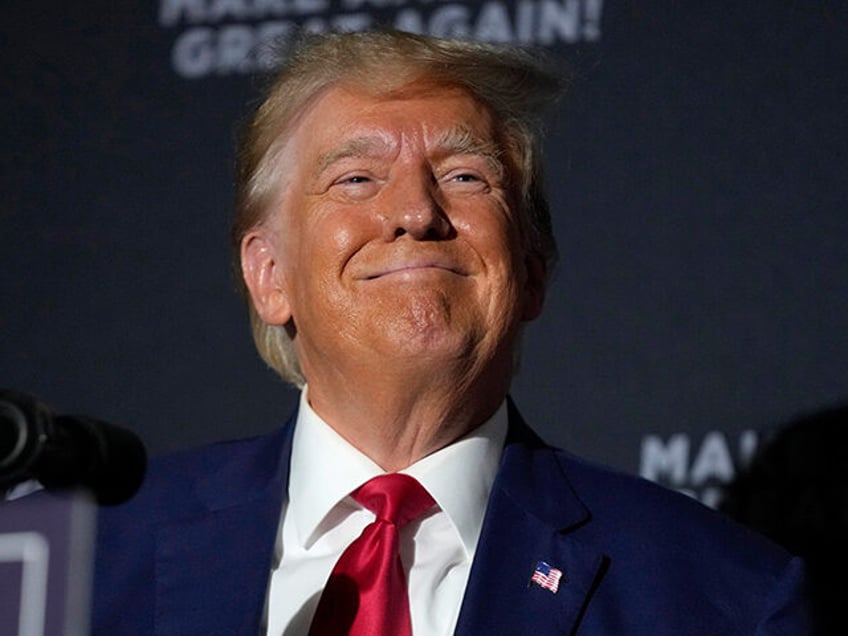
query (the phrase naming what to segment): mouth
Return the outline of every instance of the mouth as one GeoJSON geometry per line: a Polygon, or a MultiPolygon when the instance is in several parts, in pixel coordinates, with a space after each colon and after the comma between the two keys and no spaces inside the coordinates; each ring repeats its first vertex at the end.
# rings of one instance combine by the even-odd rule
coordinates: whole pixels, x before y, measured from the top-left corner
{"type": "Polygon", "coordinates": [[[363,280],[373,280],[394,275],[399,275],[412,276],[418,274],[423,274],[444,272],[466,277],[467,273],[464,270],[454,265],[450,264],[435,262],[412,262],[410,263],[402,263],[390,266],[368,274],[362,277],[363,280]]]}

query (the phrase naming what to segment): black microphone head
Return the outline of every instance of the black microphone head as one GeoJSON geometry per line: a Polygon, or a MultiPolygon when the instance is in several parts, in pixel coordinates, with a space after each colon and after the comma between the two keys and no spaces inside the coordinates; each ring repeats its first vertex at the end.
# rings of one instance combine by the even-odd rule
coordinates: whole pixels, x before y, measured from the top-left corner
{"type": "Polygon", "coordinates": [[[132,432],[85,416],[57,416],[44,404],[32,396],[15,390],[0,389],[0,489],[6,489],[30,479],[38,480],[46,489],[64,489],[83,487],[89,490],[100,505],[115,505],[125,502],[136,493],[144,478],[147,462],[146,450],[140,439],[132,432]]]}
{"type": "Polygon", "coordinates": [[[117,505],[130,499],[139,489],[144,479],[147,463],[146,449],[140,439],[131,431],[84,416],[61,415],[54,418],[55,437],[49,441],[37,468],[39,480],[49,489],[67,488],[79,485],[89,489],[100,505],[117,505]]]}

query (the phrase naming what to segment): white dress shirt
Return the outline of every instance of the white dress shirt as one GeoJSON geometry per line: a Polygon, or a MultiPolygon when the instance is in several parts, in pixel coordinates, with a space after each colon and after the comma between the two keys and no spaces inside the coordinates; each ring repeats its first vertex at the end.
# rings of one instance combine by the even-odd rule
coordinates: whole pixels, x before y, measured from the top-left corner
{"type": "MultiPolygon", "coordinates": [[[[376,516],[348,496],[357,487],[385,471],[341,437],[310,408],[305,387],[302,393],[293,442],[287,502],[283,506],[267,602],[266,623],[268,636],[297,636],[307,634],[323,587],[341,553],[376,516]]],[[[507,413],[505,401],[490,420],[453,444],[400,471],[418,479],[438,504],[427,513],[400,530],[401,557],[408,584],[413,634],[432,636],[453,634],[507,430],[507,413]]]]}

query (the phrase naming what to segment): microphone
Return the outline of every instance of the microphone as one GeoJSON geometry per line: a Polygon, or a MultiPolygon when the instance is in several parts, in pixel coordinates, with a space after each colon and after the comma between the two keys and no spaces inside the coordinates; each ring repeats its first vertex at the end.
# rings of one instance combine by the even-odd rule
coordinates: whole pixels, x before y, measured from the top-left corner
{"type": "Polygon", "coordinates": [[[12,390],[0,389],[0,489],[6,489],[24,481],[36,478],[47,490],[58,490],[80,486],[89,490],[100,505],[115,505],[125,502],[135,494],[143,481],[147,463],[146,449],[134,432],[84,416],[68,415],[54,415],[50,408],[32,396],[12,390]]]}

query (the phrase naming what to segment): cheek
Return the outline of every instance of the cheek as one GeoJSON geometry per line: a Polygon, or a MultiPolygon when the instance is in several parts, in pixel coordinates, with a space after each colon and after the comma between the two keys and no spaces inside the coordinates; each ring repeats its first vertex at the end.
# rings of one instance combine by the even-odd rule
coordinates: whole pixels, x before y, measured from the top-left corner
{"type": "Polygon", "coordinates": [[[345,224],[337,224],[328,228],[327,236],[332,251],[341,257],[352,252],[357,244],[358,237],[354,227],[352,228],[345,224]]]}
{"type": "Polygon", "coordinates": [[[344,276],[345,270],[349,263],[372,237],[368,220],[357,210],[346,207],[329,206],[325,208],[316,208],[311,211],[300,235],[300,241],[297,247],[301,253],[300,262],[304,275],[316,277],[328,283],[337,281],[344,276]]]}
{"type": "Polygon", "coordinates": [[[467,221],[457,228],[459,233],[465,235],[487,268],[503,269],[505,276],[521,265],[522,243],[520,233],[514,222],[501,210],[487,210],[485,213],[467,221]]]}
{"type": "Polygon", "coordinates": [[[525,262],[522,237],[515,222],[501,211],[492,211],[487,222],[479,224],[472,230],[474,247],[483,264],[487,276],[486,293],[488,297],[489,312],[500,320],[514,308],[521,305],[522,290],[526,285],[528,275],[525,262]]]}

